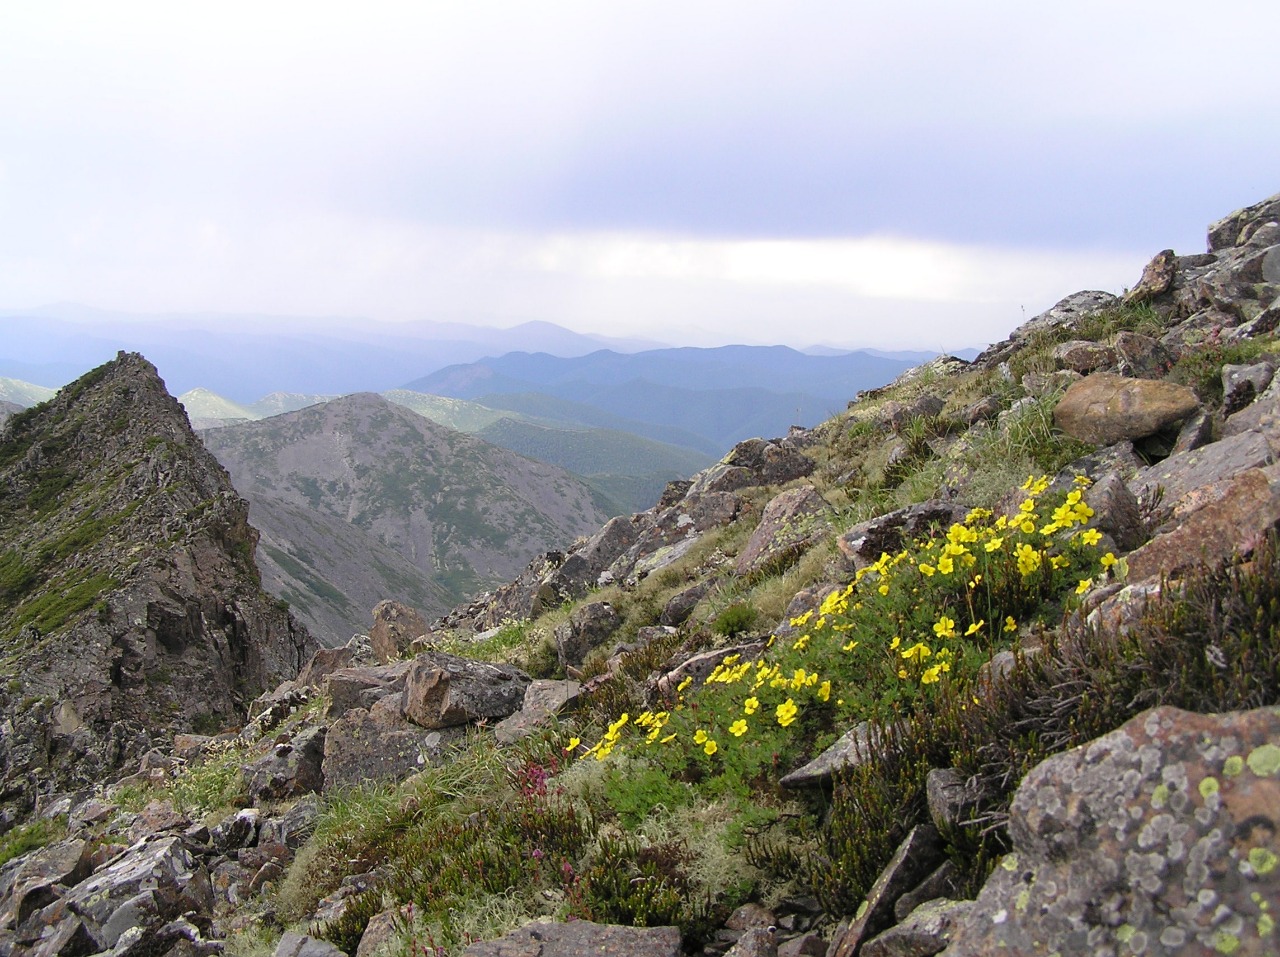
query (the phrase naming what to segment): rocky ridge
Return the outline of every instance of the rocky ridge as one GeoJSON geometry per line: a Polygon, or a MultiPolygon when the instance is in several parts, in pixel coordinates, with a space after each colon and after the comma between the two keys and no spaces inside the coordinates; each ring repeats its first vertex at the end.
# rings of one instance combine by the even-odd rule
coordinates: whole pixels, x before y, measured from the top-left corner
{"type": "Polygon", "coordinates": [[[295,673],[316,648],[315,641],[261,590],[253,561],[257,535],[247,522],[247,507],[231,488],[226,474],[202,446],[151,365],[138,355],[125,354],[86,375],[48,402],[12,416],[0,438],[0,640],[7,684],[0,691],[4,733],[0,743],[0,790],[11,814],[27,812],[50,794],[99,783],[176,733],[237,723],[254,697],[295,673]]]}
{"type": "MultiPolygon", "coordinates": [[[[1125,299],[1098,292],[1076,293],[969,362],[935,359],[883,389],[861,394],[845,414],[813,430],[744,443],[690,482],[675,483],[650,511],[614,520],[570,546],[537,559],[515,581],[427,626],[409,610],[382,606],[376,649],[364,641],[318,652],[297,677],[256,701],[249,726],[216,738],[183,736],[139,773],[150,776],[156,800],[130,810],[126,794],[77,795],[59,807],[69,813],[67,835],[0,867],[0,934],[12,954],[219,953],[251,926],[297,924],[279,940],[277,955],[354,953],[430,946],[448,928],[414,913],[430,896],[402,899],[407,884],[446,866],[412,858],[407,844],[456,827],[458,856],[507,834],[508,813],[525,822],[515,834],[551,838],[529,819],[565,814],[566,867],[547,885],[540,844],[502,843],[468,885],[521,856],[503,900],[543,887],[532,912],[591,920],[528,925],[466,951],[549,956],[612,950],[675,953],[675,932],[639,934],[609,924],[652,922],[622,902],[707,892],[720,910],[711,925],[681,925],[685,948],[737,957],[1149,953],[1275,954],[1280,903],[1280,385],[1274,332],[1280,322],[1280,195],[1211,225],[1208,254],[1158,254],[1125,299]],[[1089,483],[1086,500],[1100,545],[1113,560],[1105,573],[1083,581],[1065,622],[1061,611],[1025,626],[966,689],[977,719],[1001,701],[1044,732],[1088,718],[1089,681],[1071,691],[1069,669],[1078,646],[1111,650],[1131,665],[1117,672],[1087,672],[1129,689],[1124,702],[1103,702],[1133,715],[1037,764],[1021,783],[964,775],[944,755],[928,770],[926,792],[889,810],[887,834],[855,829],[857,844],[892,838],[852,905],[825,904],[806,888],[769,886],[742,891],[735,880],[768,858],[768,843],[693,892],[691,846],[625,832],[625,808],[592,804],[611,815],[577,845],[572,808],[556,802],[556,782],[577,787],[554,755],[577,745],[575,730],[609,738],[620,703],[670,703],[729,664],[767,658],[772,636],[793,636],[804,614],[909,541],[940,534],[978,505],[1016,513],[1026,464],[1055,463],[1045,485],[1089,483]],[[1130,635],[1157,634],[1167,648],[1199,589],[1220,617],[1243,613],[1223,634],[1207,624],[1184,642],[1206,676],[1197,694],[1217,715],[1158,704],[1165,688],[1121,682],[1140,674],[1130,635]],[[328,843],[307,835],[319,814],[333,826],[347,783],[375,775],[398,787],[392,845],[328,843]],[[495,779],[511,792],[452,822],[430,817],[432,768],[441,773],[493,748],[512,768],[495,779]],[[215,812],[211,827],[179,810],[183,783],[229,759],[242,774],[231,813],[190,801],[189,812],[215,812]],[[966,863],[962,835],[975,820],[997,835],[997,863],[966,897],[958,868],[966,863]],[[324,897],[287,917],[283,888],[324,881],[324,897]],[[338,846],[351,871],[331,876],[308,862],[338,846]],[[1227,694],[1230,674],[1247,674],[1255,691],[1227,694]],[[1234,661],[1218,646],[1236,640],[1249,661],[1234,661]],[[1208,581],[1209,568],[1249,559],[1208,581]],[[512,657],[526,668],[469,659],[512,657]]],[[[828,819],[842,815],[858,768],[899,752],[907,732],[864,724],[775,771],[792,771],[793,814],[804,814],[804,794],[828,819]]],[[[777,780],[757,780],[760,804],[777,799],[777,780]]],[[[803,858],[779,858],[790,877],[803,870],[803,858]]],[[[626,765],[657,788],[651,764],[626,765]]]]}

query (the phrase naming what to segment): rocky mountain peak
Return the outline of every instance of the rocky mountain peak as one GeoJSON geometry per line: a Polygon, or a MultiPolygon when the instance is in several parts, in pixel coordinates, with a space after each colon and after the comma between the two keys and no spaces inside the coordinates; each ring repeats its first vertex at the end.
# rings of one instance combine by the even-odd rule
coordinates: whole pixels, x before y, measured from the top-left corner
{"type": "Polygon", "coordinates": [[[193,434],[181,406],[169,395],[154,366],[140,355],[124,353],[61,390],[52,400],[12,416],[0,439],[0,648],[7,683],[0,691],[0,708],[9,732],[0,741],[0,775],[6,800],[28,805],[41,791],[79,786],[101,779],[172,732],[235,724],[256,694],[293,674],[315,647],[312,638],[261,590],[254,562],[257,534],[249,525],[247,504],[233,491],[226,473],[193,434]]]}

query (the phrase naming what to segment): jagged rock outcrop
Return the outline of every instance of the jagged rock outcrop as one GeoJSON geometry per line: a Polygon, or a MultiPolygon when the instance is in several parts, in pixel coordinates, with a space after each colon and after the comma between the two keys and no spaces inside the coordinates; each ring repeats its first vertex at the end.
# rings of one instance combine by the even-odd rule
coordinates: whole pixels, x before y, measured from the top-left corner
{"type": "Polygon", "coordinates": [[[4,731],[0,739],[0,799],[28,807],[38,794],[96,783],[174,732],[238,724],[252,698],[295,673],[315,648],[314,640],[260,588],[253,558],[258,536],[248,523],[247,505],[232,489],[226,473],[204,449],[151,364],[136,354],[124,354],[62,389],[53,400],[12,417],[0,439],[0,636],[9,682],[0,692],[4,731]]]}

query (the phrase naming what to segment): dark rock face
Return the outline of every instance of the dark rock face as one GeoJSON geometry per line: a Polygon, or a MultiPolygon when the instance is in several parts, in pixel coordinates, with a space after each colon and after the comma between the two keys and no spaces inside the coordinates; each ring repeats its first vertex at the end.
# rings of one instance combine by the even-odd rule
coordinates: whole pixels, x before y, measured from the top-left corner
{"type": "Polygon", "coordinates": [[[1280,715],[1274,709],[1219,715],[1199,715],[1167,707],[1150,710],[1089,745],[1048,759],[1027,775],[1012,804],[1009,830],[1014,846],[991,877],[948,948],[949,957],[1006,954],[1156,953],[1174,955],[1222,952],[1252,957],[1276,953],[1276,925],[1269,905],[1280,898],[1280,715]]]}
{"type": "Polygon", "coordinates": [[[254,562],[257,534],[248,524],[247,504],[235,494],[225,473],[191,431],[181,407],[166,391],[153,366],[140,356],[124,354],[61,390],[53,400],[12,417],[0,438],[0,593],[0,639],[19,679],[0,692],[0,711],[14,730],[0,741],[0,781],[7,798],[28,806],[40,789],[64,789],[100,781],[150,747],[150,741],[177,732],[238,723],[253,697],[293,675],[316,647],[311,637],[261,590],[254,562]]]}

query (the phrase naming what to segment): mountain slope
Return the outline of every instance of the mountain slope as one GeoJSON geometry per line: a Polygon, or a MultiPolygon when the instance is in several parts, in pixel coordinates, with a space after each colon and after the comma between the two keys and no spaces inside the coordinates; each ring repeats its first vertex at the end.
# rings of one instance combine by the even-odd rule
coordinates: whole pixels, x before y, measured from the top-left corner
{"type": "Polygon", "coordinates": [[[34,782],[64,788],[92,783],[173,731],[235,723],[256,694],[294,674],[316,645],[261,589],[253,562],[257,536],[247,521],[247,505],[234,493],[226,474],[190,430],[185,415],[145,358],[123,354],[60,390],[55,399],[13,415],[0,435],[0,666],[10,681],[0,692],[0,711],[12,730],[0,739],[0,767],[6,796],[29,803],[34,782]]]}
{"type": "Polygon", "coordinates": [[[56,390],[11,378],[0,377],[0,400],[5,400],[23,407],[27,407],[51,399],[56,390]]]}
{"type": "Polygon", "coordinates": [[[299,618],[316,626],[324,641],[342,641],[364,624],[370,607],[379,599],[405,597],[431,615],[487,586],[514,576],[536,555],[599,526],[609,515],[596,494],[574,475],[443,427],[373,394],[361,393],[268,419],[204,432],[203,438],[252,505],[254,522],[264,530],[263,572],[274,593],[298,604],[299,618]],[[345,545],[329,548],[322,561],[314,555],[326,532],[303,532],[306,520],[343,529],[345,545]],[[401,564],[387,561],[386,552],[400,556],[401,564]]]}

